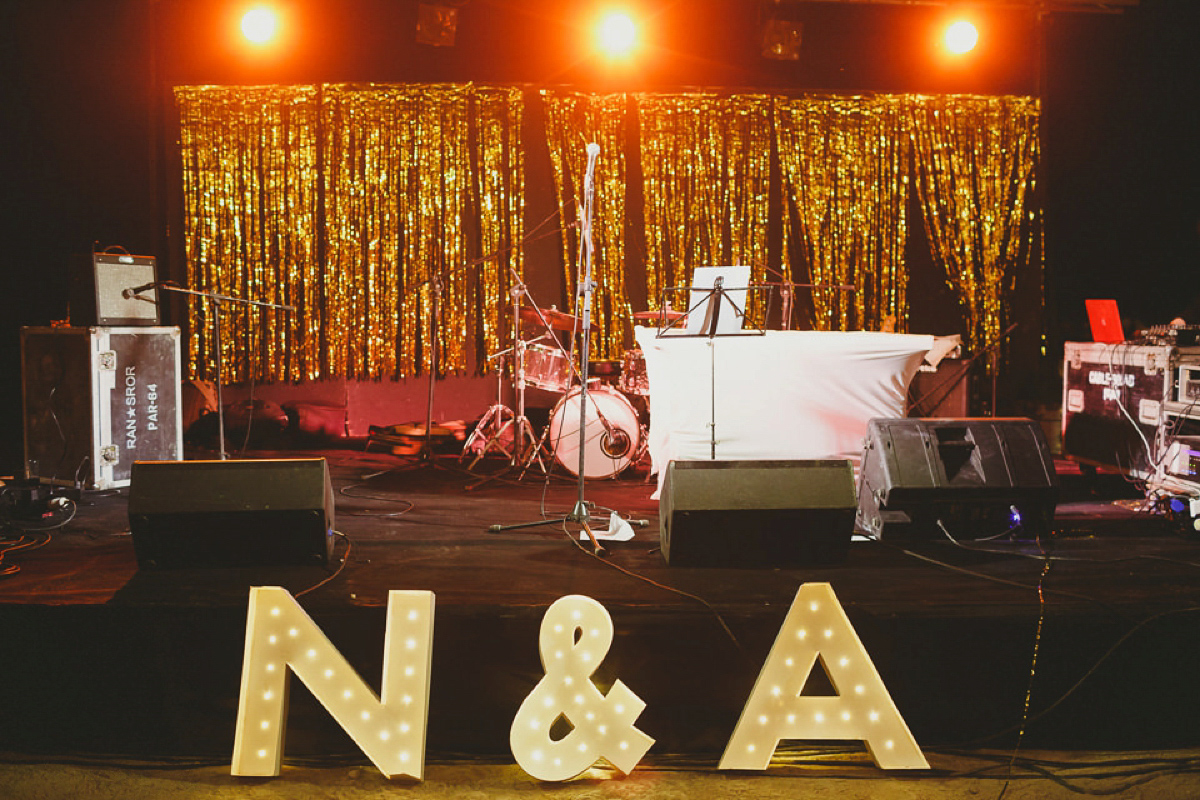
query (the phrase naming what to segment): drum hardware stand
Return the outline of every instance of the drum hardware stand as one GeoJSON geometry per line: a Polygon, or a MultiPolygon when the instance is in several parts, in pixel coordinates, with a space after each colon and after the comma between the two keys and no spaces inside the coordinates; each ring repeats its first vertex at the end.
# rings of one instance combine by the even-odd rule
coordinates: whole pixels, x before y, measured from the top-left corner
{"type": "Polygon", "coordinates": [[[151,288],[158,288],[166,291],[206,298],[212,302],[216,353],[216,384],[218,420],[218,439],[219,459],[224,461],[228,458],[225,447],[225,428],[222,389],[222,367],[223,355],[221,313],[221,304],[225,302],[295,312],[295,306],[249,300],[215,293],[198,291],[179,287],[169,280],[124,290],[127,298],[151,288]]]}
{"type": "MultiPolygon", "coordinates": [[[[480,459],[495,445],[509,458],[511,468],[523,463],[521,478],[535,459],[545,474],[548,470],[540,454],[541,442],[536,440],[532,426],[525,413],[525,353],[528,345],[549,336],[559,349],[564,350],[541,311],[530,298],[533,308],[549,333],[529,341],[522,340],[520,333],[520,310],[522,298],[527,295],[527,287],[513,269],[514,283],[510,290],[512,298],[514,343],[512,347],[494,354],[493,359],[512,353],[513,357],[515,402],[517,409],[515,413],[502,404],[500,399],[503,369],[498,367],[500,375],[498,382],[497,403],[490,408],[464,447],[464,454],[469,445],[490,426],[496,426],[483,447],[468,468],[473,469],[480,459]],[[512,452],[508,451],[500,440],[504,433],[510,429],[514,432],[512,452]],[[526,459],[527,440],[533,448],[526,459]]],[[[468,488],[477,488],[478,483],[468,488]]]]}
{"type": "MultiPolygon", "coordinates": [[[[577,501],[571,512],[566,516],[508,525],[492,525],[488,530],[495,532],[560,523],[575,522],[581,525],[589,538],[596,554],[602,553],[604,549],[597,540],[589,523],[592,518],[589,502],[585,500],[585,482],[586,428],[588,397],[588,361],[590,342],[591,319],[593,250],[592,227],[594,204],[594,179],[595,163],[600,151],[599,145],[593,142],[587,145],[588,162],[584,185],[584,209],[582,215],[580,277],[577,288],[580,298],[582,323],[581,332],[582,337],[580,363],[580,409],[577,487],[577,501]]],[[[611,426],[606,423],[606,436],[611,426]]]]}
{"type": "MultiPolygon", "coordinates": [[[[497,364],[497,402],[487,410],[471,434],[464,443],[460,460],[465,460],[477,441],[484,440],[475,457],[467,467],[472,470],[485,455],[495,449],[511,459],[515,456],[502,441],[500,436],[512,425],[513,411],[502,403],[502,391],[504,380],[504,368],[502,363],[497,364]]],[[[512,351],[511,348],[494,353],[488,360],[501,359],[512,351]]]]}
{"type": "MultiPolygon", "coordinates": [[[[425,440],[417,457],[421,463],[437,466],[432,445],[432,421],[436,378],[439,364],[438,353],[438,338],[441,327],[441,299],[444,279],[455,273],[477,266],[514,250],[518,245],[510,245],[456,267],[444,275],[440,273],[425,281],[419,282],[405,288],[406,293],[427,283],[432,284],[433,289],[432,306],[432,326],[430,330],[431,352],[425,434],[425,440]]],[[[522,240],[522,244],[528,239],[532,232],[522,240]]],[[[509,266],[515,277],[516,272],[509,266]]],[[[545,224],[548,218],[537,227],[545,224]]]]}

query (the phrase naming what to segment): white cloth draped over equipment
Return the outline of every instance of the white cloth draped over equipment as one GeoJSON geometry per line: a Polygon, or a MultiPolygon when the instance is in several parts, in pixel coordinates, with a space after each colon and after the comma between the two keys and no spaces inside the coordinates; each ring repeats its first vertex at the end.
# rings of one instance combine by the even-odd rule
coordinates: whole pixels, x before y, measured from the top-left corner
{"type": "Polygon", "coordinates": [[[944,354],[933,336],[866,332],[768,331],[764,334],[716,337],[657,336],[656,328],[637,328],[634,335],[644,355],[649,386],[651,428],[648,438],[653,470],[659,474],[660,487],[666,465],[673,460],[710,460],[715,419],[716,460],[765,460],[858,458],[870,418],[904,416],[907,387],[930,350],[944,354]]]}

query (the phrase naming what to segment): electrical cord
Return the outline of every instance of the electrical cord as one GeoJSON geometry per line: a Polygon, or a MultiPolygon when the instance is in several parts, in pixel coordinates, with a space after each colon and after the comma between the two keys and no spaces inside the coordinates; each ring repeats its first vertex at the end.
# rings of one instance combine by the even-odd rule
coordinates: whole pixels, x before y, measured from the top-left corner
{"type": "MultiPolygon", "coordinates": [[[[1200,568],[1200,563],[1161,556],[1137,554],[1106,559],[1053,555],[1044,551],[1039,554],[985,547],[973,547],[953,537],[939,518],[937,525],[949,542],[957,547],[970,552],[977,552],[1018,557],[1041,561],[1071,562],[1078,563],[1109,564],[1148,560],[1159,561],[1200,568]]],[[[994,541],[1000,536],[1010,535],[1021,526],[1015,526],[1001,534],[976,541],[994,541]]],[[[1037,543],[1040,548],[1043,543],[1039,536],[1037,543]]]]}
{"type": "Polygon", "coordinates": [[[349,498],[371,500],[380,502],[399,503],[407,504],[407,507],[399,511],[387,513],[355,512],[344,511],[340,512],[349,516],[363,516],[381,518],[391,518],[406,515],[415,509],[415,503],[405,499],[363,494],[353,494],[349,491],[365,485],[367,480],[392,472],[394,470],[385,470],[365,476],[362,481],[339,488],[339,495],[349,498]]]}
{"type": "Polygon", "coordinates": [[[336,530],[332,532],[346,541],[346,549],[342,556],[341,562],[334,572],[325,578],[310,587],[294,593],[293,597],[298,598],[312,592],[336,579],[344,570],[349,561],[352,548],[352,540],[342,532],[336,530]]]}
{"type": "Polygon", "coordinates": [[[740,653],[744,649],[720,612],[708,601],[700,596],[654,580],[603,558],[597,553],[583,546],[578,537],[571,532],[565,519],[562,523],[563,532],[574,547],[600,563],[627,576],[643,582],[658,589],[672,593],[703,605],[714,617],[721,628],[740,653]]]}

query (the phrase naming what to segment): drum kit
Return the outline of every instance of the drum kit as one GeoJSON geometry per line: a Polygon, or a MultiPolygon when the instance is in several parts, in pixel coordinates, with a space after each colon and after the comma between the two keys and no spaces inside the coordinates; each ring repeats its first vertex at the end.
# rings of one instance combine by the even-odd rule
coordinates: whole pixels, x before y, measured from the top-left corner
{"type": "MultiPolygon", "coordinates": [[[[553,308],[547,309],[521,305],[526,288],[519,283],[513,287],[514,345],[492,355],[491,359],[511,358],[516,411],[510,411],[500,400],[505,385],[503,368],[498,368],[497,403],[488,410],[464,445],[463,458],[474,457],[469,466],[473,468],[488,452],[498,452],[525,472],[536,463],[546,473],[547,456],[577,478],[580,474],[580,450],[582,446],[583,479],[612,478],[646,458],[649,385],[643,353],[638,349],[626,350],[621,361],[589,364],[588,405],[583,437],[579,436],[581,397],[580,376],[569,350],[561,343],[557,334],[579,331],[580,318],[553,308]],[[541,437],[536,439],[525,413],[525,393],[528,386],[561,395],[551,410],[541,437]],[[541,332],[532,338],[523,338],[522,322],[530,334],[541,332]]],[[[663,324],[681,318],[683,313],[666,310],[633,313],[634,322],[663,324]]]]}

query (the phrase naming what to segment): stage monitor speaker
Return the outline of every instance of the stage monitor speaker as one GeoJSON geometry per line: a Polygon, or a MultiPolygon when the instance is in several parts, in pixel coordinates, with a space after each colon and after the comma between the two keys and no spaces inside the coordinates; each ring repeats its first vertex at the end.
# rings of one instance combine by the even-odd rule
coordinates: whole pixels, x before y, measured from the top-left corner
{"type": "Polygon", "coordinates": [[[871,419],[859,472],[857,528],[877,538],[915,539],[951,536],[956,539],[983,539],[1011,532],[1024,538],[1047,532],[1052,524],[1058,495],[1058,477],[1041,428],[1033,419],[1013,418],[911,419],[871,419]]]}
{"type": "Polygon", "coordinates": [[[672,461],[667,465],[660,497],[660,536],[662,553],[668,564],[689,566],[778,567],[835,564],[845,559],[853,530],[855,507],[853,472],[849,460],[798,460],[794,461],[672,461]]]}
{"type": "Polygon", "coordinates": [[[129,494],[130,528],[139,565],[143,568],[273,566],[326,564],[331,559],[334,518],[334,502],[327,464],[323,458],[227,461],[143,461],[134,463],[129,494]]]}
{"type": "Polygon", "coordinates": [[[105,252],[91,254],[78,260],[75,265],[70,294],[70,319],[73,326],[157,326],[160,320],[156,261],[154,257],[105,252]]]}

